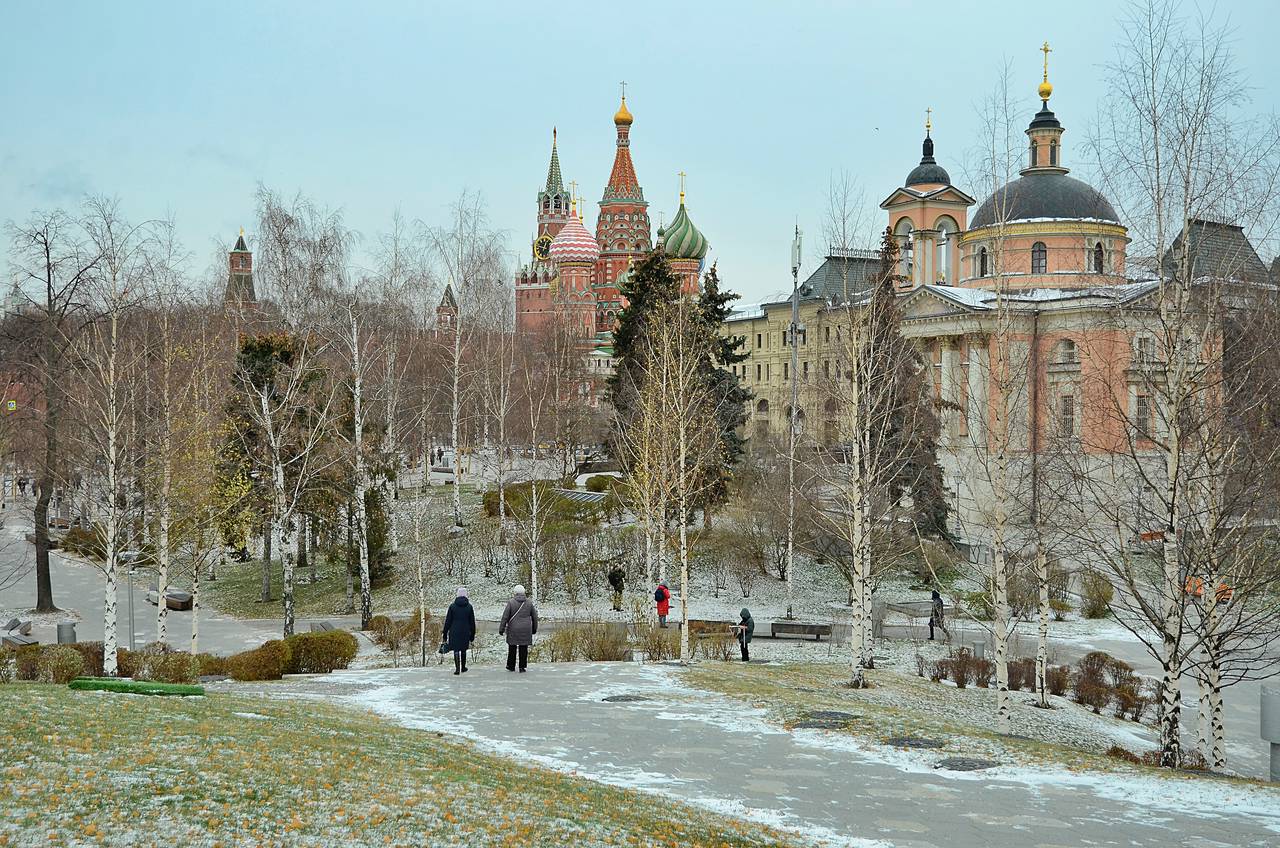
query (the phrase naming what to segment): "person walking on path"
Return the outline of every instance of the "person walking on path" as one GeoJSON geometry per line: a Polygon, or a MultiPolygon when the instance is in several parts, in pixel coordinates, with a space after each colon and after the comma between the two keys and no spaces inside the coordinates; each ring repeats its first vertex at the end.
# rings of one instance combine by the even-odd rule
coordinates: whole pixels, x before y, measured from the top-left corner
{"type": "Polygon", "coordinates": [[[467,652],[476,635],[476,623],[474,609],[470,604],[466,587],[458,587],[455,599],[447,610],[442,629],[445,640],[454,657],[456,675],[467,671],[467,652]]]}
{"type": "Polygon", "coordinates": [[[660,628],[667,628],[666,620],[669,614],[671,594],[665,583],[659,583],[655,591],[654,596],[660,628]]]}
{"type": "Polygon", "coordinates": [[[932,591],[931,600],[931,610],[928,623],[929,631],[929,640],[935,640],[935,626],[942,631],[950,641],[950,634],[945,624],[944,613],[944,606],[942,598],[939,592],[936,589],[932,591]]]}
{"type": "Polygon", "coordinates": [[[538,627],[537,611],[534,605],[527,597],[523,586],[518,585],[513,588],[513,596],[506,604],[499,625],[499,635],[505,635],[508,646],[508,650],[506,666],[508,671],[515,671],[518,659],[520,673],[526,672],[528,660],[528,651],[538,627]]]}
{"type": "Polygon", "coordinates": [[[735,627],[741,651],[741,658],[743,662],[749,662],[749,647],[754,631],[754,621],[748,609],[743,607],[740,611],[740,622],[735,627]]]}
{"type": "Polygon", "coordinates": [[[613,611],[622,611],[622,602],[625,576],[625,572],[620,565],[615,564],[609,572],[607,576],[608,582],[612,589],[613,595],[613,611]]]}

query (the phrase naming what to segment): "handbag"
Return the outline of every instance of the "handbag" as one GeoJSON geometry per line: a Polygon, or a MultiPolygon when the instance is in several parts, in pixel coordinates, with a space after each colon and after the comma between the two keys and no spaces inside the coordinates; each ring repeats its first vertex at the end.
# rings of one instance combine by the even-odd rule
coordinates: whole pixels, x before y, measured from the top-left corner
{"type": "Polygon", "coordinates": [[[448,642],[444,640],[440,645],[438,649],[438,653],[442,655],[450,652],[450,646],[448,642]]]}

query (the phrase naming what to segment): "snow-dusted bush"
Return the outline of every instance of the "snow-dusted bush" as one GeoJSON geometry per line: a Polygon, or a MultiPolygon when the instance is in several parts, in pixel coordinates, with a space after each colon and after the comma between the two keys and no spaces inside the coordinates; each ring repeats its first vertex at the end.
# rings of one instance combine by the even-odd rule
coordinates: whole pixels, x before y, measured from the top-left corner
{"type": "Polygon", "coordinates": [[[79,652],[65,644],[50,647],[41,653],[38,663],[38,678],[41,682],[59,684],[65,684],[84,673],[84,661],[79,652]]]}
{"type": "Polygon", "coordinates": [[[1091,572],[1086,572],[1082,578],[1082,613],[1085,618],[1094,619],[1106,617],[1110,610],[1110,604],[1114,597],[1114,589],[1110,581],[1104,576],[1091,572]]]}
{"type": "Polygon", "coordinates": [[[200,673],[200,659],[188,653],[177,651],[163,643],[153,643],[146,646],[138,655],[137,666],[132,676],[135,680],[171,683],[195,683],[200,673]]]}

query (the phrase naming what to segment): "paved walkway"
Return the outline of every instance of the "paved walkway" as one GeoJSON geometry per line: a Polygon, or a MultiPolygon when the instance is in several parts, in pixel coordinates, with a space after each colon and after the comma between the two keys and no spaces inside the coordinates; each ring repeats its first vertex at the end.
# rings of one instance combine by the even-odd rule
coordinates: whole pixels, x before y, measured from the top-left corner
{"type": "Polygon", "coordinates": [[[860,745],[847,737],[818,731],[787,732],[739,701],[682,687],[677,668],[628,664],[535,665],[523,676],[483,665],[458,678],[447,667],[339,673],[275,684],[266,690],[278,695],[287,690],[365,706],[409,726],[464,736],[491,751],[614,784],[652,791],[726,813],[781,825],[826,844],[904,848],[983,848],[1009,846],[1274,846],[1280,839],[1280,792],[1174,778],[1104,779],[1006,769],[964,775],[935,770],[938,754],[916,754],[860,745]],[[616,694],[638,695],[650,700],[609,704],[601,699],[616,694]]]}

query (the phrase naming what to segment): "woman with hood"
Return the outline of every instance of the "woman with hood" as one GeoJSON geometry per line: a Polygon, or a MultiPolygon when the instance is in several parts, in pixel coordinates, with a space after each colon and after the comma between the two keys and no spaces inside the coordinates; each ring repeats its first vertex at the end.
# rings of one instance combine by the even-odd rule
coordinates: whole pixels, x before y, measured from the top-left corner
{"type": "Polygon", "coordinates": [[[669,614],[671,594],[665,583],[659,583],[655,591],[654,597],[656,604],[656,609],[659,620],[659,626],[664,629],[668,626],[666,620],[669,614]]]}
{"type": "Polygon", "coordinates": [[[749,662],[749,644],[752,638],[754,630],[754,621],[748,609],[743,607],[740,611],[740,623],[736,625],[737,635],[741,650],[741,657],[743,662],[749,662]]]}
{"type": "Polygon", "coordinates": [[[448,608],[442,627],[442,634],[448,647],[453,653],[456,675],[467,671],[467,651],[476,634],[476,623],[474,609],[470,604],[467,587],[458,587],[455,599],[448,608]]]}
{"type": "Polygon", "coordinates": [[[513,596],[506,605],[499,624],[499,635],[505,634],[508,646],[507,671],[515,671],[518,656],[520,673],[527,671],[528,653],[533,635],[537,633],[538,621],[537,612],[534,605],[527,597],[523,586],[518,585],[513,588],[513,596]]]}

